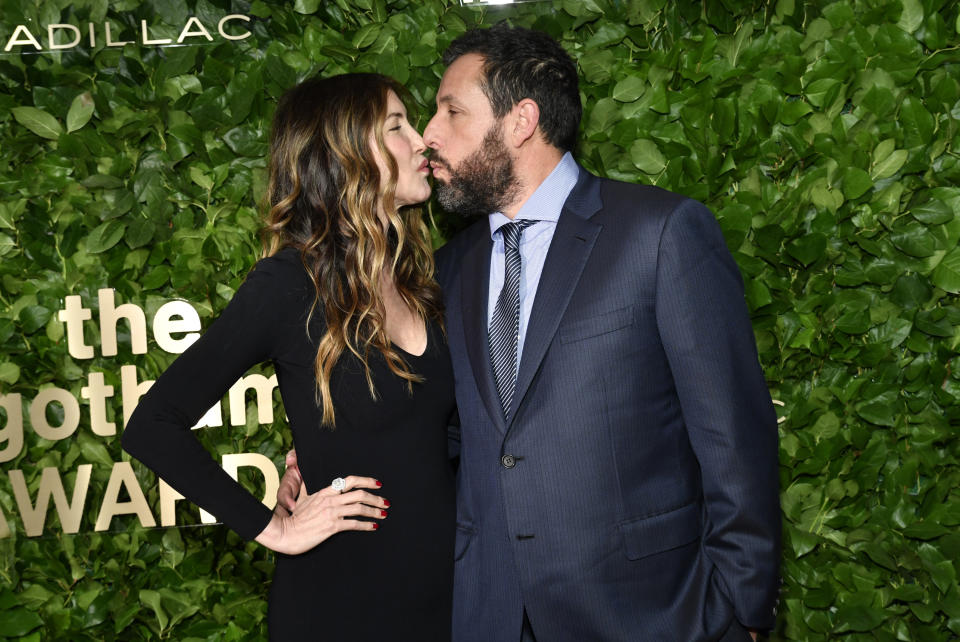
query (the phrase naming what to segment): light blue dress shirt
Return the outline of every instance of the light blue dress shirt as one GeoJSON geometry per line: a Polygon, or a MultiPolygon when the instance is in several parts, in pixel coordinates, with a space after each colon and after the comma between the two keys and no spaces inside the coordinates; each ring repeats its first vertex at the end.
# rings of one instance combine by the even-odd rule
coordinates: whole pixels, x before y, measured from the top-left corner
{"type": "Polygon", "coordinates": [[[500,227],[515,220],[528,219],[538,221],[524,230],[520,241],[521,266],[520,289],[520,312],[517,365],[522,354],[526,330],[546,256],[564,203],[578,180],[579,168],[568,151],[549,175],[524,204],[513,220],[499,212],[488,215],[493,244],[490,267],[488,298],[488,329],[491,323],[496,303],[503,285],[505,256],[503,236],[499,231],[500,227]]]}

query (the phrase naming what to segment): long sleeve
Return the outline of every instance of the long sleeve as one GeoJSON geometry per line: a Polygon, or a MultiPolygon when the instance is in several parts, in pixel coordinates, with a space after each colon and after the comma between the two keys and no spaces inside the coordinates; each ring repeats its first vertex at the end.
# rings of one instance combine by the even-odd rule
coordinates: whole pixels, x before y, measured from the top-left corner
{"type": "Polygon", "coordinates": [[[657,272],[657,323],[672,372],[690,442],[701,467],[702,489],[708,517],[703,540],[704,551],[718,569],[721,588],[733,603],[738,620],[747,627],[767,628],[773,625],[780,549],[780,524],[776,418],[758,359],[754,337],[743,297],[742,280],[712,214],[698,202],[686,200],[672,213],[661,235],[657,272]]]}
{"type": "Polygon", "coordinates": [[[210,512],[245,538],[252,539],[265,528],[271,517],[271,511],[225,472],[193,435],[191,428],[207,410],[220,400],[232,384],[252,366],[270,358],[276,337],[276,319],[282,307],[278,298],[283,288],[270,258],[257,265],[224,311],[203,336],[174,361],[140,401],[122,436],[122,448],[150,468],[186,498],[210,512]]]}

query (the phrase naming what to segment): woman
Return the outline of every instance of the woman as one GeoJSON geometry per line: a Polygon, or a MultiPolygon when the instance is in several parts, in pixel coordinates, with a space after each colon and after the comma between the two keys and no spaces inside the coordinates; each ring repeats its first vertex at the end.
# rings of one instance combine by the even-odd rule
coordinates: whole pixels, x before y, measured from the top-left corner
{"type": "Polygon", "coordinates": [[[272,132],[265,253],[222,315],[194,345],[171,365],[141,401],[123,436],[123,447],[183,494],[241,534],[279,552],[270,596],[268,625],[272,639],[375,640],[449,640],[454,518],[453,480],[446,452],[446,427],[454,406],[452,370],[441,326],[441,297],[434,280],[428,232],[417,211],[404,209],[430,197],[424,141],[408,122],[397,82],[373,73],[308,80],[285,94],[277,107],[272,132]],[[271,359],[295,442],[305,488],[292,513],[270,511],[220,469],[189,429],[251,365],[271,359]]]}

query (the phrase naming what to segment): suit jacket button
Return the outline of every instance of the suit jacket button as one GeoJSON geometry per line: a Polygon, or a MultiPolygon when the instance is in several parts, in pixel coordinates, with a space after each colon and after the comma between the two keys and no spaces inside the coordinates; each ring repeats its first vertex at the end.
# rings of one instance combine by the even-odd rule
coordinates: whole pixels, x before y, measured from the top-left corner
{"type": "Polygon", "coordinates": [[[503,467],[508,469],[513,468],[516,464],[516,460],[514,456],[509,454],[501,456],[501,463],[503,467]]]}

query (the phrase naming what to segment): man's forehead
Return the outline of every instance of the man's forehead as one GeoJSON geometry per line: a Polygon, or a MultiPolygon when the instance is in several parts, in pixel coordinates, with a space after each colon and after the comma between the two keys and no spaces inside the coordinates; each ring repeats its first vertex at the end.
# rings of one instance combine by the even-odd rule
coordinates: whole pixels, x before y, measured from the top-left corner
{"type": "Polygon", "coordinates": [[[467,92],[481,90],[483,58],[476,54],[465,54],[452,62],[442,76],[437,98],[438,102],[445,102],[455,98],[457,94],[467,92]]]}

